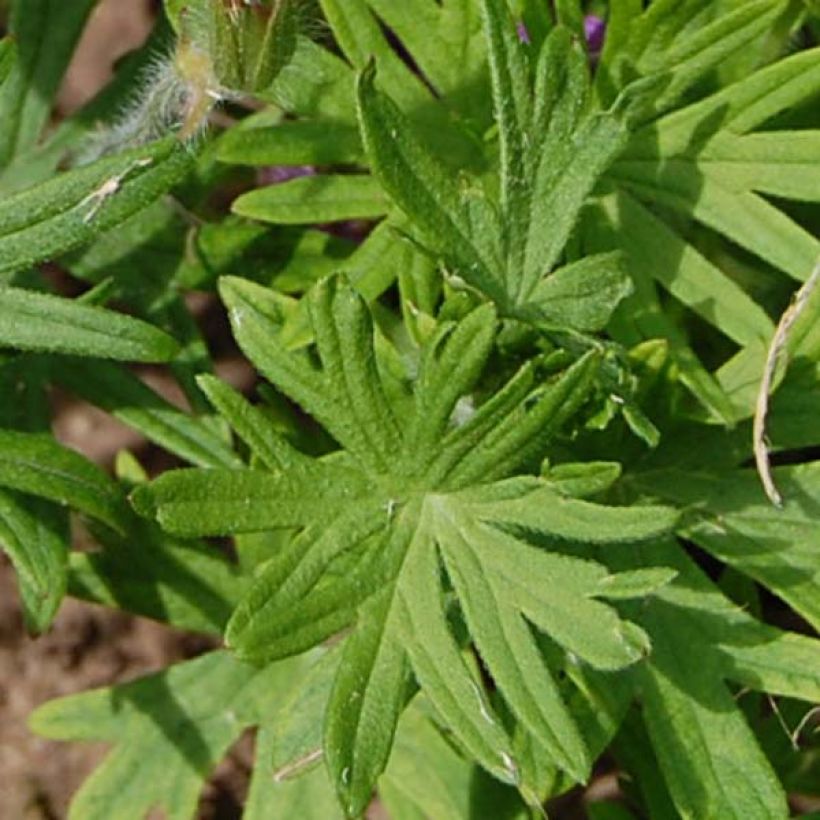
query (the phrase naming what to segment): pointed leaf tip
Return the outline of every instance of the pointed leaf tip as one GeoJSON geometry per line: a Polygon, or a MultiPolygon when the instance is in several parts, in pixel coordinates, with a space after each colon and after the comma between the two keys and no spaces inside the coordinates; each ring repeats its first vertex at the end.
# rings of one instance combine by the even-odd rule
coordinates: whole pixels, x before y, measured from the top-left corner
{"type": "Polygon", "coordinates": [[[359,73],[357,79],[357,89],[368,88],[374,84],[377,73],[377,69],[375,57],[371,56],[365,65],[359,73]]]}
{"type": "Polygon", "coordinates": [[[631,622],[623,620],[620,624],[620,632],[619,637],[623,641],[627,654],[631,656],[633,662],[637,662],[649,656],[651,652],[651,641],[648,635],[642,628],[631,622]]]}
{"type": "Polygon", "coordinates": [[[678,574],[676,570],[666,567],[658,567],[619,573],[607,576],[600,580],[598,596],[610,599],[627,599],[645,597],[653,594],[673,581],[678,574]]]}
{"type": "Polygon", "coordinates": [[[151,323],[105,308],[84,304],[63,297],[6,286],[0,289],[0,346],[26,351],[66,354],[125,361],[154,362],[171,361],[179,351],[179,345],[173,337],[151,323]]]}
{"type": "Polygon", "coordinates": [[[150,519],[155,519],[157,515],[157,507],[150,485],[140,485],[132,491],[128,497],[128,500],[134,510],[142,517],[150,519]]]}

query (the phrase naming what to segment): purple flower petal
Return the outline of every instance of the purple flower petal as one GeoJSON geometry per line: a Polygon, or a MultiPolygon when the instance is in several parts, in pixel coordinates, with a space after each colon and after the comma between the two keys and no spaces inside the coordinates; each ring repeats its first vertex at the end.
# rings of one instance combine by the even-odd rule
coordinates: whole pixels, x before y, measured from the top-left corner
{"type": "Polygon", "coordinates": [[[517,31],[519,39],[522,43],[529,45],[531,42],[530,38],[529,33],[523,21],[519,21],[517,24],[517,31]]]}
{"type": "Polygon", "coordinates": [[[284,183],[297,178],[308,176],[314,176],[317,170],[312,166],[302,165],[300,166],[271,166],[263,167],[259,172],[258,176],[260,185],[267,185],[284,183]]]}
{"type": "Polygon", "coordinates": [[[603,47],[606,31],[606,23],[602,18],[596,15],[587,15],[584,20],[584,28],[586,40],[590,53],[595,54],[599,53],[603,47]]]}

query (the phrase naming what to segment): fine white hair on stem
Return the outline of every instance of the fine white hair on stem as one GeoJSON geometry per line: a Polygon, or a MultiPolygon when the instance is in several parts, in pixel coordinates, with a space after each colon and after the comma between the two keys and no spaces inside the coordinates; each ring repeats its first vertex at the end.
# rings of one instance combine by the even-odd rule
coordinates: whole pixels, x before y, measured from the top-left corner
{"type": "Polygon", "coordinates": [[[766,423],[769,406],[769,399],[775,374],[781,357],[785,354],[792,328],[808,306],[811,297],[820,282],[820,261],[819,259],[811,275],[795,295],[791,304],[781,317],[770,345],[757,397],[753,427],[753,447],[757,470],[767,496],[775,506],[782,507],[783,499],[775,484],[772,473],[766,431],[766,423]]]}
{"type": "MultiPolygon", "coordinates": [[[[195,2],[184,9],[176,42],[169,51],[154,58],[138,79],[131,101],[126,104],[114,121],[90,136],[84,149],[75,160],[75,165],[83,165],[124,148],[140,146],[172,133],[185,145],[195,142],[203,133],[215,108],[228,100],[242,100],[246,94],[259,89],[251,88],[240,78],[236,88],[237,77],[224,77],[215,61],[213,36],[207,2],[195,2]]],[[[302,21],[309,19],[308,10],[316,0],[276,0],[269,14],[296,13],[298,30],[303,31],[302,21]]],[[[260,5],[259,0],[229,0],[228,9],[232,25],[240,27],[242,8],[260,5]]],[[[245,56],[240,35],[237,39],[237,60],[243,64],[245,56]]],[[[257,59],[253,54],[247,59],[257,59]]]]}
{"type": "Polygon", "coordinates": [[[124,148],[143,145],[179,129],[182,125],[192,92],[190,84],[179,73],[174,54],[157,56],[144,70],[131,100],[112,124],[92,135],[78,159],[77,164],[83,165],[124,148]]]}

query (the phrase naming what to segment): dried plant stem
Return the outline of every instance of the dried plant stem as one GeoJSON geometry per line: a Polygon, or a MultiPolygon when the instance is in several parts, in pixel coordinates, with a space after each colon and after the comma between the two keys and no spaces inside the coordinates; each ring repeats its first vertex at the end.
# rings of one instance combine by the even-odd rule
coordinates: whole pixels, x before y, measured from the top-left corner
{"type": "Polygon", "coordinates": [[[321,747],[311,751],[300,758],[285,765],[274,773],[274,782],[279,783],[297,776],[314,763],[320,760],[323,756],[323,751],[321,747]]]}
{"type": "Polygon", "coordinates": [[[757,397],[753,427],[753,446],[757,470],[767,496],[775,506],[782,507],[783,499],[776,486],[772,475],[766,431],[766,422],[769,406],[769,399],[775,374],[779,360],[786,350],[791,329],[805,309],[820,280],[820,259],[810,277],[797,292],[789,308],[783,313],[769,348],[765,366],[757,397]]]}

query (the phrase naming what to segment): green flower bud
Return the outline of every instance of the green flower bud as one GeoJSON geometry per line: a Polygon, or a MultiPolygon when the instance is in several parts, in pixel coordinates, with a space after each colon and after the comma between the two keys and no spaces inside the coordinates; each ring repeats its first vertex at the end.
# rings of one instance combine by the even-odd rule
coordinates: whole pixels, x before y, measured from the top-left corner
{"type": "Polygon", "coordinates": [[[296,0],[223,0],[213,4],[211,31],[211,47],[217,79],[228,88],[250,92],[257,92],[269,87],[291,56],[295,48],[298,29],[296,0]]]}
{"type": "Polygon", "coordinates": [[[169,13],[179,32],[181,40],[186,40],[194,47],[208,55],[212,68],[213,79],[218,88],[237,93],[254,93],[268,88],[291,57],[295,48],[299,25],[299,0],[191,0],[184,2],[169,3],[169,13]]]}

